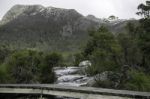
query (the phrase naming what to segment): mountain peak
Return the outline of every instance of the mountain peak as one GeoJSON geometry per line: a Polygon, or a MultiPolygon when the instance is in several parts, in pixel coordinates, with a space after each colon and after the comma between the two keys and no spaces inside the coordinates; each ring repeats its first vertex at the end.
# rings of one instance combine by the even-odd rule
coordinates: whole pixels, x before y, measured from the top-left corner
{"type": "Polygon", "coordinates": [[[18,16],[22,14],[27,10],[29,10],[32,11],[30,10],[35,11],[33,10],[37,11],[41,9],[44,9],[44,7],[40,5],[22,5],[18,4],[16,5],[15,5],[6,13],[2,19],[2,24],[4,24],[14,19],[18,16]]]}
{"type": "Polygon", "coordinates": [[[56,8],[51,6],[47,7],[45,7],[41,5],[22,5],[18,4],[16,5],[15,5],[6,13],[2,19],[2,20],[1,24],[5,24],[11,21],[12,20],[16,19],[18,16],[24,16],[24,15],[28,16],[32,16],[38,14],[40,14],[46,17],[48,17],[52,15],[56,15],[58,16],[63,13],[63,14],[67,15],[71,14],[72,15],[79,16],[83,16],[75,10],[74,9],[70,9],[56,8]]]}
{"type": "Polygon", "coordinates": [[[33,7],[40,8],[44,8],[44,6],[40,5],[27,5],[18,4],[14,5],[11,9],[17,9],[22,8],[25,7],[23,8],[33,7]]]}

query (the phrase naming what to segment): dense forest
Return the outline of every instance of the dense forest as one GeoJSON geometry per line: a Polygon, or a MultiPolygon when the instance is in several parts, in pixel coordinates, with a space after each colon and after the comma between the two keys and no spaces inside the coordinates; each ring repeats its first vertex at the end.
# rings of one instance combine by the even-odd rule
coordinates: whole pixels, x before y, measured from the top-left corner
{"type": "MultiPolygon", "coordinates": [[[[146,1],[146,4],[139,4],[138,9],[137,15],[141,16],[137,23],[132,22],[128,22],[125,27],[126,31],[123,31],[119,33],[112,33],[106,26],[102,26],[97,29],[93,29],[89,30],[89,36],[88,41],[75,55],[72,51],[74,61],[70,61],[77,66],[81,61],[88,60],[93,64],[87,67],[85,71],[88,76],[94,76],[106,72],[108,73],[109,77],[107,80],[103,81],[99,80],[100,79],[95,78],[96,82],[93,86],[99,87],[119,89],[135,90],[140,91],[150,91],[150,33],[150,1],[146,1]]],[[[19,50],[10,49],[9,46],[1,45],[0,50],[0,83],[54,83],[56,79],[55,74],[52,67],[59,66],[67,66],[70,60],[66,60],[62,54],[57,52],[50,52],[46,51],[46,52],[33,49],[17,49],[19,50]]]]}

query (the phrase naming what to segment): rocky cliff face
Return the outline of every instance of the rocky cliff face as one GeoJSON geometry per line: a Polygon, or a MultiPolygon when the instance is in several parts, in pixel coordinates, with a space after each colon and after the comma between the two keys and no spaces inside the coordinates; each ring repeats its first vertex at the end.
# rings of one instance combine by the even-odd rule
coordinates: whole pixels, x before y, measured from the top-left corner
{"type": "MultiPolygon", "coordinates": [[[[92,28],[96,28],[103,24],[107,25],[111,28],[113,25],[113,23],[109,24],[109,22],[104,21],[106,20],[99,19],[91,15],[90,15],[86,17],[82,15],[73,9],[66,9],[50,7],[44,7],[40,5],[16,5],[13,7],[6,13],[1,22],[0,29],[0,40],[1,44],[6,44],[14,48],[35,48],[41,50],[49,50],[70,51],[76,51],[80,46],[81,45],[87,41],[88,37],[88,30],[92,28]]],[[[122,21],[121,21],[114,25],[119,25],[122,21]]]]}

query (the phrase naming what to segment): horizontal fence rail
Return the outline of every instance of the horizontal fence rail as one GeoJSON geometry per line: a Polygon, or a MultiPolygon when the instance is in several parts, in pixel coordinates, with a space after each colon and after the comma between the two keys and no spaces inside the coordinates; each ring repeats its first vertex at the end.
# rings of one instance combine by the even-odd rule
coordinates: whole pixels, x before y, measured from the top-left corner
{"type": "Polygon", "coordinates": [[[20,94],[39,95],[53,95],[60,96],[71,97],[85,99],[124,99],[137,98],[150,99],[150,92],[143,92],[133,91],[121,90],[107,89],[103,88],[85,87],[79,87],[67,86],[51,84],[0,84],[0,94],[20,94]]]}

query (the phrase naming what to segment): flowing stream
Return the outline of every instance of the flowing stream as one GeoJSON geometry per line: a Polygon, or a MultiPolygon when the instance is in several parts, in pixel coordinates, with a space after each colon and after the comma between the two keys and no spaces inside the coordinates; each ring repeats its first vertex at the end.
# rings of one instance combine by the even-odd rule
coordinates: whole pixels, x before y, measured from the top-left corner
{"type": "Polygon", "coordinates": [[[90,78],[85,75],[82,74],[81,71],[83,67],[56,67],[54,70],[56,74],[57,78],[56,84],[67,86],[78,86],[76,87],[81,86],[85,86],[90,78]]]}
{"type": "MultiPolygon", "coordinates": [[[[85,75],[81,74],[81,71],[83,67],[75,67],[71,66],[73,67],[56,67],[55,66],[54,71],[57,77],[57,81],[55,83],[60,85],[69,86],[74,86],[78,87],[81,86],[85,86],[87,83],[89,79],[90,78],[85,75]]],[[[59,97],[58,97],[56,98],[59,99],[76,99],[74,98],[59,97]]]]}

